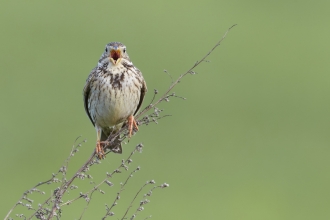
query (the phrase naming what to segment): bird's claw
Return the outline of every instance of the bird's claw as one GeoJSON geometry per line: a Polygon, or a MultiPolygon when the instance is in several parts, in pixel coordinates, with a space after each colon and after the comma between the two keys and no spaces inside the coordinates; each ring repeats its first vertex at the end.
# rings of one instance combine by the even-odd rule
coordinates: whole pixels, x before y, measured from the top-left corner
{"type": "Polygon", "coordinates": [[[138,131],[139,129],[137,123],[133,115],[132,115],[130,116],[129,116],[127,120],[128,120],[128,124],[129,138],[131,138],[133,129],[133,125],[138,131]]]}
{"type": "Polygon", "coordinates": [[[102,144],[106,144],[104,145],[106,146],[108,142],[104,141],[97,141],[96,148],[96,154],[99,159],[104,159],[105,157],[104,146],[102,146],[102,144]]]}

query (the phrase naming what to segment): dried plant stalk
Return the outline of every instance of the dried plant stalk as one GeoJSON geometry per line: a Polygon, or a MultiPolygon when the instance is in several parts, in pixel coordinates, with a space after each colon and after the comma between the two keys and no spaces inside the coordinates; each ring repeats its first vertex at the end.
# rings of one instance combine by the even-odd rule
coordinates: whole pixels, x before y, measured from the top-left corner
{"type": "MultiPolygon", "coordinates": [[[[107,177],[97,184],[90,190],[85,193],[81,193],[78,197],[63,203],[62,199],[67,190],[76,188],[72,184],[75,179],[80,178],[90,177],[90,174],[86,175],[86,173],[92,165],[98,163],[95,151],[94,151],[87,160],[68,181],[66,178],[66,174],[70,160],[74,154],[78,152],[78,149],[82,143],[76,145],[74,144],[69,156],[57,173],[52,175],[52,177],[48,180],[37,184],[32,188],[23,193],[22,197],[18,201],[9,211],[4,219],[7,220],[12,212],[18,205],[22,205],[22,199],[32,203],[27,194],[37,191],[42,192],[36,188],[44,184],[57,183],[61,183],[60,186],[55,189],[53,194],[49,197],[36,209],[32,208],[32,206],[24,205],[30,209],[34,210],[34,213],[28,218],[22,214],[17,216],[26,219],[31,219],[35,217],[38,219],[51,219],[55,216],[60,215],[61,207],[72,203],[79,199],[84,199],[88,202],[81,214],[79,219],[82,218],[91,200],[93,193],[97,191],[104,193],[99,187],[103,184],[111,185],[112,184],[109,180],[115,173],[121,173],[121,169],[128,170],[128,165],[132,162],[131,158],[135,152],[141,152],[143,145],[141,144],[137,145],[126,160],[123,160],[121,164],[111,173],[107,173],[107,177]],[[62,173],[62,179],[60,180],[55,177],[60,173],[62,173]],[[53,208],[49,209],[44,206],[51,204],[53,208]]],[[[203,62],[209,62],[206,58],[218,47],[230,31],[236,24],[229,28],[218,42],[213,46],[209,52],[205,55],[183,74],[181,75],[174,81],[169,73],[165,70],[163,71],[170,76],[172,83],[162,96],[158,100],[154,101],[159,90],[154,90],[154,95],[150,104],[135,116],[136,119],[140,125],[152,123],[159,123],[156,121],[169,115],[160,116],[161,110],[156,107],[163,101],[169,101],[170,96],[185,99],[185,98],[178,96],[173,93],[169,94],[178,83],[188,74],[195,74],[194,69],[203,62]],[[152,108],[154,112],[147,114],[152,108]]],[[[133,170],[122,185],[111,206],[106,206],[106,213],[102,219],[115,215],[114,214],[111,209],[116,205],[122,191],[130,179],[132,174],[140,169],[139,167],[133,170]]],[[[121,137],[121,141],[124,141],[127,136],[127,127],[124,127],[116,133],[110,135],[107,140],[109,146],[115,141],[118,136],[121,137]]],[[[125,219],[134,202],[139,194],[147,185],[156,183],[152,180],[146,182],[139,190],[134,197],[123,216],[121,219],[125,219]]],[[[139,206],[131,217],[130,219],[134,219],[139,211],[143,211],[143,206],[149,202],[144,195],[144,197],[139,206]]],[[[147,195],[152,193],[155,188],[167,188],[169,185],[165,183],[151,189],[147,195]]],[[[108,148],[106,149],[106,155],[112,151],[108,148]]],[[[150,218],[150,216],[145,218],[146,219],[150,218]]]]}

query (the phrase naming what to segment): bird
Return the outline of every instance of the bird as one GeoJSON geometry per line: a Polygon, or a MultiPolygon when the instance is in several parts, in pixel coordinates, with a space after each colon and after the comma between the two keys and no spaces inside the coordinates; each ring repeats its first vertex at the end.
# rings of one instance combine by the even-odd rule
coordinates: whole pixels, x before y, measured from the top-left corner
{"type": "MultiPolygon", "coordinates": [[[[83,91],[84,106],[86,113],[96,130],[96,147],[95,152],[99,159],[105,158],[104,148],[110,143],[106,141],[109,135],[118,132],[124,126],[128,125],[128,137],[132,137],[133,127],[138,131],[138,126],[134,117],[137,113],[141,106],[147,91],[147,85],[141,72],[131,61],[128,55],[127,50],[125,45],[119,42],[111,42],[106,45],[105,49],[100,58],[96,67],[92,70],[87,79],[83,91]]],[[[110,148],[115,153],[122,153],[122,148],[120,138],[118,135],[110,148]]]]}

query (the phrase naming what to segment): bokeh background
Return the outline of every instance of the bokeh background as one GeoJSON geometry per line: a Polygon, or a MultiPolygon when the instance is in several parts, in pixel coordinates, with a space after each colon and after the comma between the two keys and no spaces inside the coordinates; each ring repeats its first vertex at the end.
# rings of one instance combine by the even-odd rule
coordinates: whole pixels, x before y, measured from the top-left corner
{"type": "MultiPolygon", "coordinates": [[[[159,124],[140,127],[140,132],[125,146],[123,155],[110,155],[91,171],[95,181],[101,180],[107,171],[112,171],[132,150],[136,144],[143,142],[145,147],[143,153],[134,155],[131,170],[140,164],[142,170],[135,174],[127,186],[118,205],[114,210],[116,219],[120,217],[137,190],[148,180],[153,179],[159,184],[166,182],[170,184],[169,188],[155,191],[144,211],[139,214],[139,220],[151,214],[153,219],[224,219],[228,220],[285,219],[330,219],[330,161],[330,86],[329,1],[250,1],[236,0],[174,1],[45,1],[2,1],[0,5],[0,88],[0,129],[1,151],[0,158],[1,186],[0,212],[3,217],[25,190],[50,177],[52,173],[57,171],[69,153],[74,140],[80,135],[88,140],[69,164],[71,174],[87,159],[95,145],[95,132],[83,108],[82,89],[89,72],[97,63],[106,43],[117,40],[125,43],[132,61],[143,73],[149,89],[145,105],[150,101],[155,88],[162,92],[170,85],[171,79],[163,72],[164,68],[175,78],[182,74],[208,51],[221,37],[230,26],[237,23],[219,48],[208,58],[211,62],[200,65],[196,70],[199,74],[185,77],[174,91],[179,95],[186,97],[186,102],[175,98],[161,106],[170,117],[162,119],[159,124]]],[[[119,183],[129,174],[126,172],[116,177],[114,189],[103,187],[107,194],[96,193],[83,219],[100,219],[105,213],[105,203],[112,204],[119,183]]],[[[62,219],[78,219],[85,204],[83,200],[70,207],[64,207],[62,219]]],[[[75,182],[80,188],[70,193],[71,198],[89,187],[88,180],[75,182]]],[[[19,208],[12,213],[27,213],[26,209],[19,208]]],[[[49,196],[51,187],[45,190],[49,196]]],[[[41,201],[35,200],[34,207],[41,201]]]]}

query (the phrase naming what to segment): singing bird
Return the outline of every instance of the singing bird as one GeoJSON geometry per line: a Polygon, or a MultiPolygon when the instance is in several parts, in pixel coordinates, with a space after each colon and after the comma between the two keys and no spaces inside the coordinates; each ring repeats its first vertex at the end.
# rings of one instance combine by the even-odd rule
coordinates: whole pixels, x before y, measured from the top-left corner
{"type": "MultiPolygon", "coordinates": [[[[140,70],[133,65],[127,53],[126,46],[119,42],[112,42],[106,45],[105,50],[100,58],[96,67],[92,70],[87,79],[83,91],[84,107],[88,116],[95,128],[97,133],[96,152],[99,158],[103,158],[105,141],[110,134],[119,131],[127,122],[129,137],[131,137],[133,129],[133,125],[138,131],[138,127],[134,117],[137,113],[141,106],[145,95],[147,91],[146,83],[140,70]]],[[[122,153],[122,146],[118,136],[113,144],[109,148],[116,153],[122,153]]]]}

